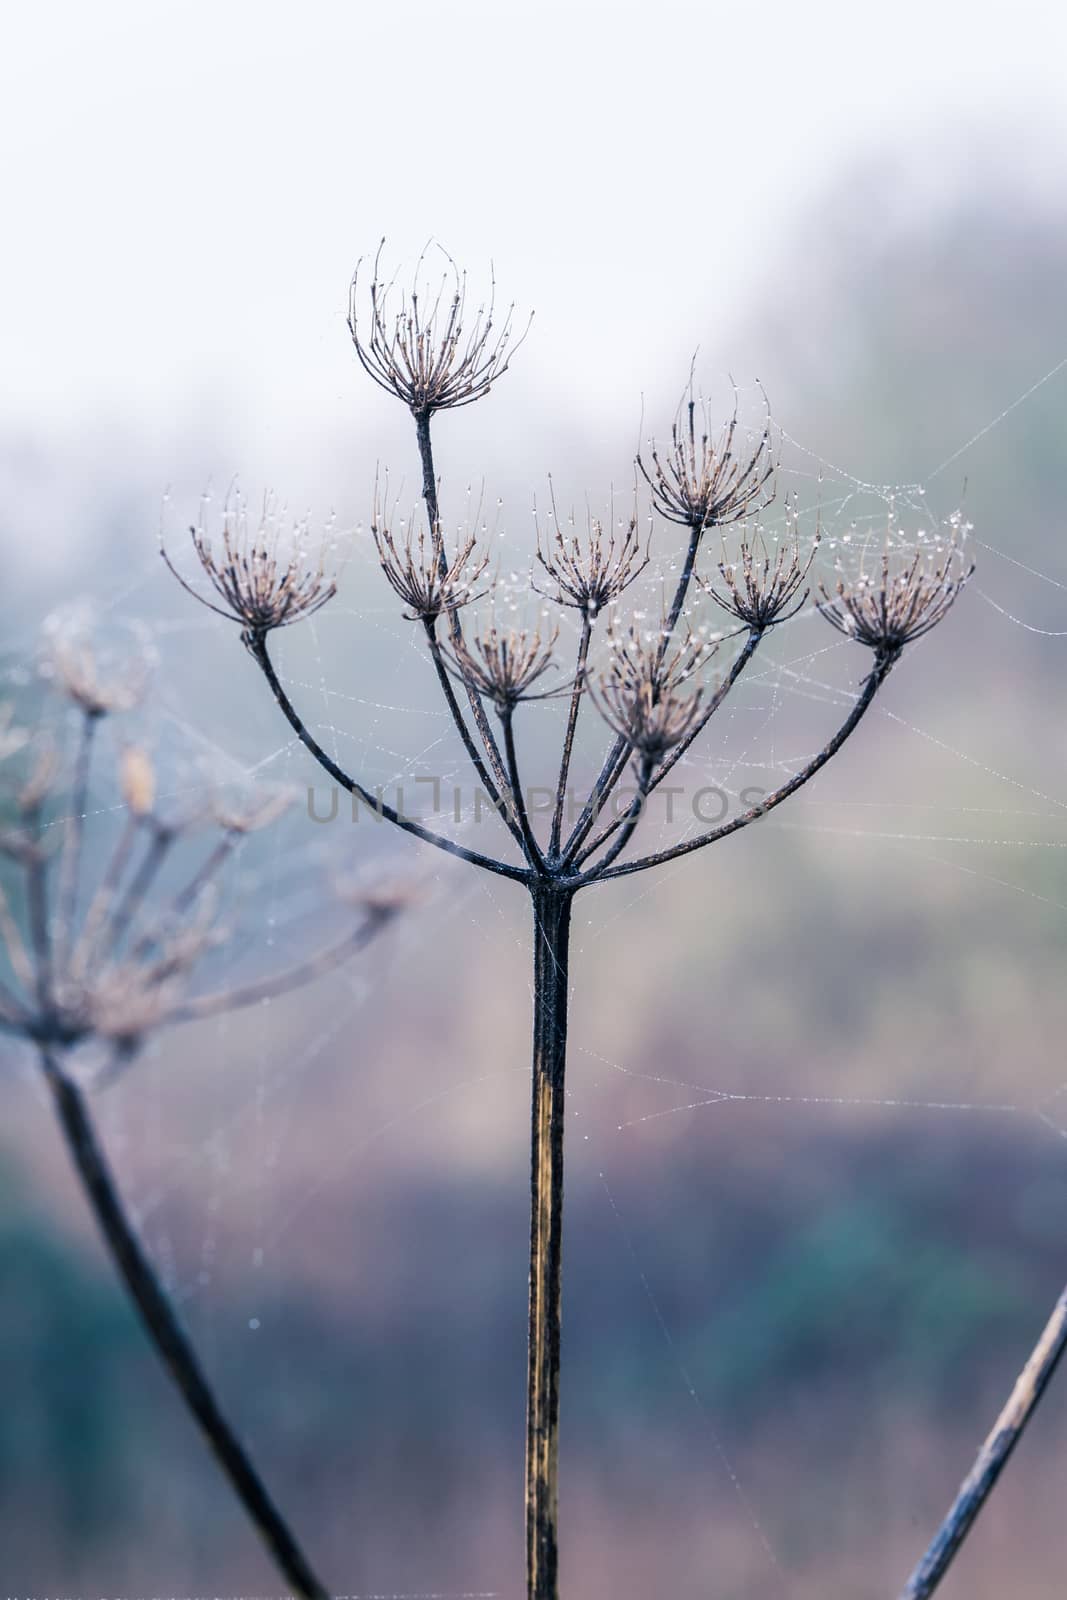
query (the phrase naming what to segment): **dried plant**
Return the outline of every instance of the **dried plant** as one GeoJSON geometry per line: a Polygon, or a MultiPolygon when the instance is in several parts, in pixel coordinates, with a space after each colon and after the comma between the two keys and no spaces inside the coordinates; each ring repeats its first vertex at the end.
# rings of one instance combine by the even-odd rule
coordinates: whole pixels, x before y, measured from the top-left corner
{"type": "MultiPolygon", "coordinates": [[[[765,639],[803,606],[812,554],[802,554],[795,505],[786,506],[785,535],[777,540],[757,520],[772,499],[775,464],[768,419],[740,451],[738,408],[719,431],[691,388],[666,450],[637,463],[658,517],[689,532],[660,626],[649,632],[639,607],[626,608],[631,588],[647,562],[633,518],[616,532],[590,517],[583,533],[562,533],[553,503],[552,525],[539,535],[535,574],[548,583],[541,596],[579,616],[576,662],[562,689],[548,675],[558,651],[558,629],[503,630],[494,624],[465,633],[469,589],[486,574],[486,558],[467,540],[451,560],[444,548],[431,429],[433,412],[480,399],[508,367],[507,327],[497,336],[488,311],[464,334],[464,289],[461,275],[424,310],[416,285],[390,318],[377,261],[370,289],[369,331],[363,331],[356,279],[350,320],[360,362],[381,385],[413,411],[428,532],[399,546],[375,519],[381,567],[410,617],[421,619],[431,663],[462,743],[511,843],[507,855],[485,854],[372,800],[364,783],[324,751],[284,688],[269,650],[269,626],[245,622],[247,642],[283,715],[305,747],[332,779],[411,835],[529,891],[534,916],[531,1232],[526,1468],[528,1600],[555,1600],[558,1595],[558,1447],[563,1164],[570,918],[576,893],[699,851],[760,820],[814,778],[855,731],[908,641],[943,617],[966,581],[962,566],[939,574],[920,563],[906,569],[906,598],[894,601],[881,630],[845,628],[872,648],[873,658],[845,715],[818,751],[773,790],[719,824],[661,849],[627,857],[651,795],[707,727],[765,639]],[[515,735],[523,705],[568,691],[570,696],[548,836],[539,836],[523,797],[515,735]],[[563,829],[577,724],[588,694],[615,734],[573,824],[563,829]],[[701,542],[714,526],[725,540],[717,577],[701,580],[704,589],[739,625],[723,638],[692,629],[685,617],[697,589],[696,564],[701,542]],[[590,667],[595,631],[607,615],[605,662],[590,667]],[[618,785],[631,763],[638,777],[633,799],[621,807],[618,785]],[[712,682],[708,667],[726,641],[734,646],[722,675],[712,682]]],[[[864,614],[866,587],[861,577],[822,605],[831,622],[864,614]]],[[[505,592],[497,579],[486,586],[499,599],[505,592]]]]}
{"type": "Polygon", "coordinates": [[[819,610],[840,632],[880,654],[899,654],[907,644],[921,637],[942,620],[975,569],[961,546],[967,530],[958,512],[949,519],[947,537],[901,556],[892,549],[892,525],[874,576],[863,567],[855,577],[840,576],[832,593],[820,584],[819,610]]]}
{"type": "Polygon", "coordinates": [[[690,637],[675,647],[661,628],[650,635],[633,622],[624,634],[609,633],[609,663],[590,692],[609,727],[651,767],[687,735],[701,712],[703,687],[693,681],[719,646],[690,637]]]}
{"type": "MultiPolygon", "coordinates": [[[[400,909],[400,897],[379,891],[363,897],[349,914],[351,925],[341,938],[286,971],[236,987],[193,992],[193,981],[227,937],[219,912],[219,881],[225,863],[243,836],[276,820],[292,796],[268,791],[242,802],[214,799],[213,839],[179,887],[162,888],[162,874],[180,844],[192,847],[205,829],[161,811],[153,762],[140,744],[126,743],[119,748],[115,778],[125,816],[110,855],[87,850],[85,824],[100,725],[131,698],[110,685],[93,644],[80,635],[69,647],[52,645],[50,678],[80,713],[72,773],[48,739],[15,727],[8,712],[0,716],[5,764],[0,773],[11,823],[0,835],[0,852],[14,869],[19,891],[13,902],[0,881],[0,938],[12,982],[0,981],[0,1030],[34,1050],[72,1160],[109,1251],[153,1343],[241,1501],[294,1592],[308,1600],[324,1600],[326,1593],[247,1453],[225,1416],[122,1200],[93,1120],[89,1093],[127,1069],[141,1048],[164,1027],[247,1007],[325,974],[365,946],[400,909]],[[21,756],[24,772],[10,763],[21,756]]],[[[141,687],[142,672],[127,671],[141,687]]]]}
{"type": "Polygon", "coordinates": [[[565,535],[561,529],[553,498],[551,533],[543,540],[539,529],[536,559],[551,581],[552,589],[547,592],[534,585],[535,591],[562,607],[570,607],[580,612],[583,620],[591,623],[639,577],[649,563],[648,547],[642,548],[636,513],[632,515],[618,536],[613,521],[606,535],[602,520],[590,517],[584,539],[576,533],[565,535]]]}
{"type": "Polygon", "coordinates": [[[383,573],[408,610],[404,614],[408,620],[435,623],[440,616],[453,612],[481,597],[475,590],[488,565],[488,556],[475,555],[476,540],[473,535],[460,542],[451,560],[447,557],[443,536],[438,525],[428,534],[424,526],[415,527],[413,519],[409,520],[399,546],[382,515],[377,499],[371,529],[383,573]]]}
{"type": "Polygon", "coordinates": [[[375,382],[404,401],[416,415],[468,405],[487,394],[493,383],[507,370],[511,356],[526,334],[514,338],[514,308],[509,306],[499,327],[495,318],[495,282],[488,300],[471,315],[468,310],[466,276],[446,252],[437,247],[446,266],[441,281],[425,295],[419,282],[425,267],[426,252],[419,258],[409,291],[397,291],[395,282],[383,280],[381,269],[382,241],[375,257],[369,289],[369,314],[365,323],[360,311],[359,266],[353,278],[350,297],[349,327],[358,358],[375,382]]]}
{"type": "Polygon", "coordinates": [[[639,454],[636,465],[650,488],[654,508],[661,517],[700,534],[708,529],[736,523],[754,510],[763,509],[773,501],[773,490],[768,488],[774,477],[776,466],[771,447],[769,419],[753,444],[735,454],[738,419],[737,405],[729,421],[716,432],[708,405],[695,399],[691,380],[688,394],[672,426],[670,448],[661,455],[653,439],[649,448],[649,466],[639,454]]]}
{"type": "Polygon", "coordinates": [[[260,520],[253,532],[244,503],[239,499],[224,506],[221,534],[221,552],[217,554],[202,522],[188,530],[201,568],[224,605],[218,606],[191,587],[174,566],[164,546],[160,550],[172,573],[189,592],[219,614],[241,624],[246,641],[314,614],[336,594],[336,580],[326,574],[326,539],[321,540],[315,557],[307,556],[307,528],[298,524],[290,535],[284,533],[273,504],[266,500],[260,520]],[[283,553],[283,538],[288,546],[288,554],[283,553]]]}
{"type": "Polygon", "coordinates": [[[803,608],[810,591],[804,586],[819,546],[820,533],[817,529],[804,556],[798,529],[798,513],[794,501],[786,506],[786,529],[784,537],[773,536],[759,523],[752,528],[743,523],[735,555],[725,548],[718,564],[719,581],[696,574],[696,582],[718,605],[750,629],[761,631],[790,620],[803,608]]]}
{"type": "Polygon", "coordinates": [[[521,701],[559,694],[559,689],[535,692],[533,687],[555,664],[554,649],[558,636],[558,628],[546,640],[539,632],[522,629],[500,629],[494,623],[484,631],[475,634],[470,644],[461,640],[448,655],[454,669],[464,683],[489,700],[501,717],[509,715],[521,701]]]}

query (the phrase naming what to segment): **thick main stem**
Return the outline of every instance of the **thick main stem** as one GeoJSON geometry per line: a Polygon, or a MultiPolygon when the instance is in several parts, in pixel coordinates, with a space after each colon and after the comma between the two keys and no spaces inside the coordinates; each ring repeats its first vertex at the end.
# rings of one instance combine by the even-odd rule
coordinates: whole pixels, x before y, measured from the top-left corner
{"type": "Polygon", "coordinates": [[[558,1600],[558,1473],[565,1076],[567,1026],[569,937],[572,895],[545,884],[534,888],[534,1007],[531,1136],[531,1219],[526,1474],[527,1600],[558,1600]]]}
{"type": "Polygon", "coordinates": [[[195,1353],[157,1277],[124,1208],[80,1088],[68,1078],[57,1061],[45,1052],[41,1055],[45,1075],[70,1154],[109,1251],[139,1311],[144,1326],[159,1355],[203,1431],[222,1468],[287,1582],[302,1600],[328,1600],[328,1591],[316,1576],[246,1452],[221,1411],[195,1353]]]}

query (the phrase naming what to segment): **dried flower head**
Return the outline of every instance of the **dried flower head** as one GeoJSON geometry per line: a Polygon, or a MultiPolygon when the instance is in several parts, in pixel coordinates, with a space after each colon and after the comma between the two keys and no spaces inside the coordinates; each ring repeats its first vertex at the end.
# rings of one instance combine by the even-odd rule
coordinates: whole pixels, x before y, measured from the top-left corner
{"type": "Polygon", "coordinates": [[[540,527],[538,533],[537,559],[555,587],[555,592],[546,596],[557,604],[579,610],[589,621],[620,596],[648,565],[647,549],[642,549],[636,516],[631,516],[623,532],[617,532],[613,524],[606,535],[600,519],[590,518],[584,538],[577,533],[563,534],[553,498],[551,528],[543,543],[540,527]]]}
{"type": "Polygon", "coordinates": [[[419,904],[424,894],[424,887],[409,877],[398,877],[394,879],[379,879],[370,883],[360,880],[341,887],[340,894],[345,903],[361,911],[370,922],[377,926],[386,924],[405,910],[419,904]]]}
{"type": "Polygon", "coordinates": [[[624,634],[609,634],[610,658],[591,693],[605,721],[633,749],[652,762],[682,740],[695,723],[702,709],[703,688],[693,680],[716,652],[718,642],[688,637],[679,644],[669,645],[662,629],[648,634],[632,623],[624,634]]]}
{"type": "Polygon", "coordinates": [[[794,617],[807,600],[810,590],[804,586],[821,537],[817,528],[806,556],[802,551],[798,530],[798,514],[794,501],[786,506],[786,529],[783,536],[769,536],[762,526],[743,525],[736,557],[727,553],[724,538],[724,554],[718,565],[721,583],[695,575],[697,583],[721,607],[757,633],[794,617]]]}
{"type": "Polygon", "coordinates": [[[296,797],[293,788],[283,785],[258,785],[247,795],[226,799],[222,794],[213,794],[211,802],[211,810],[214,822],[228,834],[242,836],[258,831],[273,824],[293,806],[296,797]]]}
{"type": "Polygon", "coordinates": [[[85,962],[77,973],[62,973],[56,987],[57,1033],[72,1042],[91,1037],[111,1043],[128,1052],[135,1050],[146,1034],[166,1020],[183,994],[186,984],[207,951],[221,943],[222,935],[213,922],[213,897],[202,896],[192,921],[160,926],[154,937],[144,936],[132,942],[126,951],[101,952],[99,961],[85,962]]]}
{"type": "Polygon", "coordinates": [[[414,518],[408,522],[403,539],[399,544],[391,532],[376,500],[374,518],[371,528],[381,567],[389,583],[407,608],[404,614],[408,619],[432,623],[443,614],[449,614],[481,597],[474,591],[488,564],[488,555],[475,555],[476,538],[471,535],[459,543],[452,559],[448,559],[439,523],[428,533],[423,525],[415,531],[414,518]]]}
{"type": "Polygon", "coordinates": [[[316,612],[336,594],[336,580],[326,574],[326,539],[320,541],[317,557],[307,557],[308,527],[299,522],[288,536],[289,554],[283,554],[283,533],[272,502],[267,499],[257,528],[253,532],[243,500],[224,506],[220,550],[217,554],[203,524],[190,528],[191,541],[202,568],[224,605],[216,605],[191,586],[176,569],[161,544],[162,559],[184,588],[211,610],[241,624],[246,643],[316,612]]]}
{"type": "Polygon", "coordinates": [[[148,681],[149,669],[147,651],[142,648],[110,653],[89,637],[84,616],[64,614],[50,620],[46,627],[46,641],[42,673],[49,681],[88,716],[95,718],[131,710],[141,699],[148,681]]]}
{"type": "Polygon", "coordinates": [[[466,276],[444,250],[440,251],[446,265],[440,283],[424,294],[420,284],[426,252],[419,257],[410,290],[399,290],[399,303],[389,304],[397,292],[395,281],[384,281],[381,275],[382,241],[375,256],[369,290],[370,310],[366,325],[360,321],[358,265],[350,290],[349,326],[358,358],[366,371],[380,386],[402,399],[416,415],[427,416],[436,411],[468,405],[486,395],[494,382],[507,370],[512,355],[525,337],[529,323],[516,340],[513,330],[513,307],[509,307],[498,327],[495,315],[495,281],[491,280],[490,299],[472,314],[468,309],[466,276]]]}
{"type": "Polygon", "coordinates": [[[21,906],[13,907],[0,883],[0,955],[17,988],[0,979],[0,1027],[47,1049],[71,1050],[95,1042],[125,1060],[157,1024],[220,1012],[309,980],[337,965],[403,907],[401,897],[384,889],[363,895],[358,922],[345,939],[268,982],[188,999],[188,982],[206,954],[227,936],[218,923],[216,882],[242,836],[273,821],[293,798],[290,790],[267,788],[241,805],[214,805],[214,821],[220,831],[193,871],[175,879],[170,873],[185,826],[157,814],[156,773],[148,754],[137,744],[122,744],[112,780],[123,802],[124,820],[110,851],[90,850],[85,825],[94,743],[83,734],[74,762],[63,762],[52,742],[42,738],[23,748],[28,773],[10,775],[18,821],[0,832],[0,851],[22,871],[21,906]],[[45,823],[44,801],[55,800],[59,816],[45,823]]]}
{"type": "Polygon", "coordinates": [[[554,648],[558,635],[558,627],[546,640],[538,630],[501,630],[494,623],[483,633],[477,634],[469,645],[463,638],[455,640],[449,652],[449,660],[457,674],[469,688],[490,700],[501,715],[506,715],[523,699],[550,697],[561,692],[559,687],[534,695],[531,688],[554,664],[554,648]]]}
{"type": "Polygon", "coordinates": [[[840,574],[833,594],[820,584],[819,610],[840,632],[875,651],[882,659],[895,659],[906,645],[925,634],[942,620],[973,573],[974,565],[963,549],[968,527],[958,512],[948,519],[948,540],[925,541],[909,553],[897,556],[888,538],[875,575],[863,568],[854,578],[840,574]]]}
{"type": "Polygon", "coordinates": [[[698,405],[691,388],[672,426],[670,450],[661,458],[653,439],[650,446],[650,467],[638,455],[637,466],[651,490],[654,509],[666,519],[699,531],[736,522],[753,510],[764,509],[774,498],[773,489],[765,489],[775,472],[768,419],[754,445],[737,457],[733,450],[739,419],[736,401],[732,418],[714,435],[706,402],[700,402],[700,427],[697,421],[698,405]]]}

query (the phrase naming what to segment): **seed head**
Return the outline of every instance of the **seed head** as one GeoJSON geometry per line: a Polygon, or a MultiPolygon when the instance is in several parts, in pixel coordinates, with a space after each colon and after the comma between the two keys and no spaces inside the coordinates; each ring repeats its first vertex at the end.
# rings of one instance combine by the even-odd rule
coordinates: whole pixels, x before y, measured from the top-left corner
{"type": "Polygon", "coordinates": [[[90,641],[83,617],[64,615],[51,620],[47,626],[43,672],[53,685],[89,717],[96,718],[131,710],[142,697],[148,680],[147,653],[132,651],[124,655],[106,653],[97,641],[90,641]]]}
{"type": "Polygon", "coordinates": [[[383,240],[375,257],[369,289],[369,314],[362,319],[359,309],[359,266],[350,289],[349,326],[359,361],[376,383],[405,402],[415,415],[428,416],[436,411],[468,405],[486,395],[494,382],[507,370],[511,356],[525,338],[529,323],[516,340],[513,330],[513,307],[509,307],[498,326],[495,313],[495,281],[491,281],[490,298],[471,313],[468,307],[466,275],[445,251],[441,250],[445,265],[440,283],[424,294],[420,284],[426,252],[419,257],[410,290],[397,290],[395,280],[385,281],[380,274],[383,240]]]}
{"type": "Polygon", "coordinates": [[[557,604],[579,610],[586,620],[592,620],[608,605],[615,601],[649,564],[647,550],[642,550],[636,515],[631,517],[624,533],[617,534],[613,525],[606,536],[600,519],[590,518],[584,538],[575,533],[564,535],[553,501],[551,529],[542,543],[541,529],[538,533],[537,559],[554,586],[555,592],[547,596],[557,604]]]}
{"type": "Polygon", "coordinates": [[[295,801],[294,790],[283,785],[258,785],[246,795],[228,799],[219,794],[212,796],[211,813],[214,821],[227,835],[244,836],[270,826],[289,810],[295,801]]]}
{"type": "Polygon", "coordinates": [[[429,532],[421,524],[416,532],[413,518],[408,524],[401,542],[395,539],[376,499],[374,518],[371,528],[381,567],[389,583],[407,608],[404,614],[408,619],[433,623],[440,615],[451,613],[479,598],[474,589],[488,566],[488,555],[475,555],[476,540],[473,535],[460,542],[450,562],[439,523],[429,532]]]}
{"type": "Polygon", "coordinates": [[[531,693],[532,687],[554,664],[554,647],[558,634],[558,627],[546,641],[537,630],[500,630],[494,623],[483,633],[477,634],[470,645],[463,639],[455,640],[448,654],[454,669],[467,686],[490,700],[501,716],[509,714],[520,701],[533,698],[545,698],[561,692],[559,688],[536,694],[531,693]]]}
{"type": "Polygon", "coordinates": [[[777,467],[772,453],[768,418],[754,446],[735,456],[734,444],[738,423],[737,403],[731,418],[714,436],[707,403],[698,403],[691,388],[672,427],[670,449],[661,457],[653,440],[650,446],[650,466],[638,455],[637,466],[651,490],[654,509],[666,519],[701,533],[709,527],[728,525],[772,503],[774,490],[765,489],[777,467]]]}
{"type": "Polygon", "coordinates": [[[807,555],[802,553],[797,526],[798,519],[795,502],[786,506],[786,533],[776,544],[769,542],[764,527],[743,525],[736,556],[729,556],[724,539],[723,556],[718,564],[719,580],[696,577],[699,585],[721,607],[754,631],[761,632],[796,615],[807,599],[810,591],[804,585],[820,540],[820,533],[817,529],[807,555]]]}
{"type": "Polygon", "coordinates": [[[912,553],[898,558],[887,541],[874,575],[862,567],[857,577],[839,576],[833,594],[820,584],[819,610],[839,632],[875,651],[883,659],[894,660],[906,645],[928,632],[942,620],[975,570],[963,547],[968,527],[958,512],[948,519],[948,541],[921,545],[912,553]]]}
{"type": "Polygon", "coordinates": [[[649,635],[632,624],[623,635],[612,633],[609,638],[611,652],[609,662],[591,692],[595,703],[610,727],[642,756],[655,761],[683,739],[697,721],[702,707],[703,689],[692,681],[717,650],[717,643],[688,637],[682,643],[664,648],[665,636],[662,630],[649,635]]]}
{"type": "Polygon", "coordinates": [[[189,528],[194,550],[206,576],[224,605],[217,605],[193,588],[177,571],[163,546],[160,551],[169,569],[187,591],[213,611],[242,625],[242,637],[246,643],[262,638],[268,632],[314,614],[336,594],[336,578],[325,573],[326,541],[321,540],[317,558],[306,555],[308,532],[306,524],[297,524],[288,539],[289,554],[282,554],[282,532],[272,502],[267,499],[257,528],[252,531],[243,501],[224,506],[220,552],[216,552],[203,524],[189,528]]]}

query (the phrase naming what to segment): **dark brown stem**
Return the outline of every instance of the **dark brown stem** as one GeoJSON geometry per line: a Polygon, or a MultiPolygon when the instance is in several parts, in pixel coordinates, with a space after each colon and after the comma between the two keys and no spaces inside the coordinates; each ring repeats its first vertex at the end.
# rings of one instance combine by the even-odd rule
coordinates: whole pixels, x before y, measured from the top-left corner
{"type": "Polygon", "coordinates": [[[532,868],[539,873],[544,866],[544,860],[537,840],[533,832],[523,794],[513,727],[514,707],[509,707],[502,715],[510,795],[512,805],[518,821],[524,848],[532,868]]]}
{"type": "Polygon", "coordinates": [[[937,1588],[996,1485],[1067,1348],[1067,1293],[1065,1289],[1016,1383],[1013,1392],[986,1439],[949,1512],[902,1593],[901,1600],[926,1600],[937,1588]]]}
{"type": "Polygon", "coordinates": [[[534,1007],[531,1138],[531,1212],[526,1477],[527,1600],[558,1600],[558,1493],[562,1219],[569,934],[572,896],[545,885],[534,889],[534,1007]]]}
{"type": "MultiPolygon", "coordinates": [[[[414,411],[418,446],[423,477],[423,493],[431,535],[435,530],[440,532],[440,511],[430,429],[431,411],[414,411]]],[[[478,694],[470,685],[466,687],[472,718],[483,744],[498,792],[502,794],[509,788],[503,761],[484,707],[478,694]]],[[[462,641],[462,626],[457,607],[448,611],[448,626],[453,647],[462,641]]],[[[443,539],[439,543],[438,560],[442,576],[448,571],[443,539]]]]}
{"type": "Polygon", "coordinates": [[[625,848],[642,818],[650,789],[651,761],[644,756],[639,764],[637,792],[626,811],[613,821],[611,832],[618,826],[619,832],[614,843],[597,865],[597,871],[608,868],[625,848]]]}
{"type": "Polygon", "coordinates": [[[699,546],[705,530],[704,523],[690,526],[690,535],[685,559],[669,612],[665,623],[663,643],[661,647],[661,658],[668,647],[670,638],[681,615],[692,579],[699,546]]]}
{"type": "Polygon", "coordinates": [[[557,788],[557,795],[553,817],[549,850],[551,857],[555,858],[559,852],[566,793],[578,717],[585,686],[585,673],[592,631],[592,625],[588,613],[583,610],[581,631],[576,664],[574,686],[572,691],[557,788]]]}
{"type": "Polygon", "coordinates": [[[516,842],[522,844],[522,835],[486,766],[476,744],[471,735],[455,694],[436,634],[436,619],[425,619],[425,626],[429,648],[441,688],[468,755],[493,807],[500,815],[516,842]]]}
{"type": "Polygon", "coordinates": [[[785,783],[746,811],[704,834],[646,857],[601,871],[597,866],[586,875],[565,880],[573,889],[593,881],[604,881],[633,873],[679,858],[720,840],[756,821],[782,803],[807,782],[834,756],[861,721],[893,665],[894,658],[879,658],[868,675],[848,717],[825,747],[785,783]]]}
{"type": "Polygon", "coordinates": [[[523,882],[529,878],[526,871],[470,850],[402,815],[382,800],[374,797],[360,784],[341,769],[321,747],[302,721],[282,687],[269,656],[265,638],[254,637],[249,640],[249,648],[265,676],[277,703],[299,739],[322,767],[341,787],[361,800],[378,814],[410,834],[448,853],[491,872],[523,882]]]}
{"type": "Polygon", "coordinates": [[[66,1075],[52,1055],[42,1051],[42,1066],[67,1146],[108,1249],[140,1313],[143,1325],[229,1480],[286,1580],[303,1600],[328,1600],[328,1591],[315,1574],[244,1449],[221,1412],[196,1355],[160,1283],[126,1213],[81,1091],[66,1075]]]}

